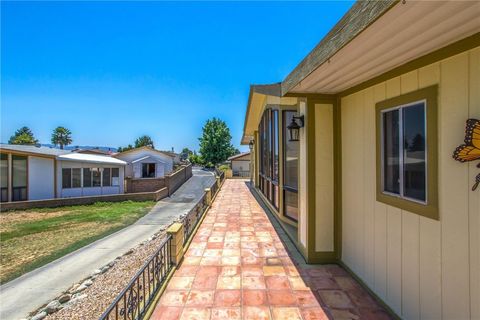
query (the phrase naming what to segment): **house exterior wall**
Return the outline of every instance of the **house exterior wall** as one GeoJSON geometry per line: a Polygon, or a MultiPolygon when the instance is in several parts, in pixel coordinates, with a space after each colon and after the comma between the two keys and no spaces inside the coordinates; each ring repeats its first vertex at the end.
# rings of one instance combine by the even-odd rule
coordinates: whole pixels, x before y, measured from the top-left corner
{"type": "Polygon", "coordinates": [[[29,156],[28,159],[28,200],[32,200],[49,199],[55,198],[55,183],[54,174],[55,160],[51,158],[45,158],[41,157],[29,156]]]}
{"type": "Polygon", "coordinates": [[[341,98],[342,238],[342,261],[348,267],[401,317],[407,319],[480,319],[480,193],[471,191],[473,179],[478,172],[475,163],[463,164],[452,159],[453,150],[463,142],[465,133],[465,120],[469,118],[480,118],[480,47],[473,49],[412,71],[341,98]],[[375,103],[426,87],[438,84],[438,179],[439,221],[428,218],[378,202],[376,196],[375,103]]]}
{"type": "Polygon", "coordinates": [[[334,145],[333,110],[334,106],[331,104],[315,104],[315,203],[315,225],[315,251],[320,252],[330,252],[334,251],[334,156],[334,145]]]}
{"type": "MultiPolygon", "coordinates": [[[[139,178],[142,176],[135,176],[134,163],[132,166],[132,161],[148,156],[153,157],[142,162],[149,163],[154,162],[158,163],[157,167],[159,167],[161,163],[163,167],[163,175],[161,169],[157,168],[157,177],[161,177],[172,172],[173,170],[174,159],[171,157],[155,151],[144,149],[138,149],[140,150],[135,150],[121,154],[116,155],[115,157],[128,163],[125,170],[125,176],[132,178],[139,178]]],[[[140,175],[141,173],[141,166],[140,168],[140,175]]]]}
{"type": "MultiPolygon", "coordinates": [[[[101,164],[81,162],[73,161],[57,160],[57,197],[61,198],[72,197],[94,196],[99,195],[105,195],[124,194],[124,167],[110,164],[101,164]],[[117,186],[96,187],[62,188],[62,168],[119,168],[119,185],[117,186]]],[[[82,187],[83,185],[83,170],[81,170],[81,175],[82,187]]]]}
{"type": "MultiPolygon", "coordinates": [[[[250,160],[232,160],[231,163],[233,173],[242,172],[249,172],[250,170],[250,160]]],[[[250,157],[250,155],[247,156],[250,157]]]]}

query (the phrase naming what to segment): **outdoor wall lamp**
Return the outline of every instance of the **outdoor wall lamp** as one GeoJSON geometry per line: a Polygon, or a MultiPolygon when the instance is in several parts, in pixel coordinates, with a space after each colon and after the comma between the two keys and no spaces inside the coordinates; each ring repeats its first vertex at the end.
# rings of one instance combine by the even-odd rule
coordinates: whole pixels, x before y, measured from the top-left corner
{"type": "Polygon", "coordinates": [[[304,127],[304,116],[302,115],[300,116],[293,116],[292,119],[291,123],[287,126],[288,132],[289,130],[289,141],[299,141],[299,134],[300,128],[304,127]],[[300,124],[297,123],[296,120],[299,120],[300,124]]]}
{"type": "Polygon", "coordinates": [[[253,139],[251,141],[250,139],[249,145],[249,149],[252,150],[253,150],[254,146],[255,143],[253,139]]]}

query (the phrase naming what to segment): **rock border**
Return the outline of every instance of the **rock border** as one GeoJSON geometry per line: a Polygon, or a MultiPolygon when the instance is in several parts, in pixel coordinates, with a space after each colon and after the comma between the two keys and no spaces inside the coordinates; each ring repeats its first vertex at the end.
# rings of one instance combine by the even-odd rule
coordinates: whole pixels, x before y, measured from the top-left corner
{"type": "MultiPolygon", "coordinates": [[[[135,250],[153,240],[165,234],[166,226],[160,227],[158,232],[148,238],[144,241],[137,245],[103,266],[93,271],[89,276],[74,284],[68,289],[64,291],[57,297],[41,307],[30,313],[30,316],[21,320],[42,320],[51,314],[68,307],[87,297],[88,295],[82,292],[92,285],[98,276],[107,272],[119,261],[124,257],[132,254],[135,250]]],[[[184,220],[181,216],[178,220],[184,220]]]]}

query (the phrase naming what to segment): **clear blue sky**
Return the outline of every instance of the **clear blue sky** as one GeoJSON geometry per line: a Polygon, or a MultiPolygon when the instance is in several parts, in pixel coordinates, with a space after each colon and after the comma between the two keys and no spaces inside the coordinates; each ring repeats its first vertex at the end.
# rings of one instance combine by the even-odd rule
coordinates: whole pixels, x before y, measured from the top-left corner
{"type": "Polygon", "coordinates": [[[151,135],[158,149],[185,148],[197,149],[202,126],[207,119],[215,116],[225,120],[232,132],[234,146],[239,147],[250,83],[271,83],[281,81],[321,39],[351,6],[353,2],[192,2],[9,2],[1,1],[1,141],[6,142],[16,129],[25,125],[30,127],[41,143],[49,143],[51,131],[58,125],[68,127],[73,133],[73,145],[125,146],[141,134],[151,135]]]}

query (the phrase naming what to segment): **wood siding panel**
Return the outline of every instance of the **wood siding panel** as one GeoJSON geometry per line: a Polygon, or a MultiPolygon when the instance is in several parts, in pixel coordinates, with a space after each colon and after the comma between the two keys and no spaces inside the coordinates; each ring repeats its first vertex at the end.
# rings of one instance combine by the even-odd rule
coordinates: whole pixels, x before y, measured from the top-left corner
{"type": "Polygon", "coordinates": [[[480,319],[480,191],[471,191],[475,176],[480,172],[475,163],[463,164],[452,159],[453,150],[464,141],[465,121],[469,118],[480,118],[480,47],[433,64],[342,98],[342,226],[343,262],[350,268],[382,299],[403,319],[480,319]],[[375,154],[374,106],[377,102],[435,84],[439,85],[438,110],[438,134],[439,220],[430,219],[377,202],[375,196],[375,154]]]}
{"type": "MultiPolygon", "coordinates": [[[[374,231],[375,229],[374,260],[375,264],[374,269],[374,290],[380,298],[386,301],[387,297],[387,206],[384,204],[375,200],[375,193],[372,196],[375,202],[375,211],[374,218],[375,216],[374,231]]],[[[384,82],[373,87],[374,97],[374,104],[386,99],[386,85],[384,82]]],[[[371,140],[374,144],[375,133],[370,137],[365,140],[371,140]]],[[[375,162],[371,165],[376,166],[375,162]]],[[[374,108],[373,104],[372,108],[374,108]]],[[[374,150],[373,154],[375,154],[374,150]]]]}
{"type": "Polygon", "coordinates": [[[333,138],[334,134],[333,119],[333,104],[316,104],[315,107],[315,167],[315,181],[316,207],[315,205],[316,216],[315,247],[316,251],[325,252],[329,252],[334,251],[334,161],[333,138]]]}
{"type": "MultiPolygon", "coordinates": [[[[376,190],[375,179],[371,179],[376,175],[375,144],[368,139],[363,139],[364,160],[363,163],[363,197],[364,201],[363,205],[364,219],[364,244],[364,278],[366,283],[373,288],[375,283],[375,270],[374,266],[375,262],[375,196],[376,190]]],[[[364,110],[363,117],[364,128],[363,137],[375,136],[375,110],[373,101],[374,99],[374,88],[369,88],[364,91],[364,110]]]]}
{"type": "MultiPolygon", "coordinates": [[[[480,231],[480,192],[478,188],[476,191],[469,191],[469,221],[470,265],[470,273],[471,319],[480,319],[480,231]]],[[[470,51],[469,62],[469,117],[472,118],[480,119],[480,48],[470,51]]],[[[469,172],[468,176],[470,185],[473,183],[473,179],[480,171],[476,166],[476,163],[469,163],[469,172]]]]}
{"type": "Polygon", "coordinates": [[[445,289],[442,293],[442,314],[445,319],[469,319],[470,315],[469,276],[469,271],[468,200],[468,185],[470,181],[468,174],[468,166],[452,160],[451,155],[453,151],[464,139],[465,121],[468,116],[468,65],[468,53],[464,53],[445,60],[441,62],[440,112],[439,121],[439,163],[440,177],[439,190],[440,194],[439,205],[441,209],[440,218],[442,222],[442,285],[445,289]]]}
{"type": "MultiPolygon", "coordinates": [[[[423,217],[419,217],[419,279],[420,295],[419,299],[420,311],[420,319],[441,319],[441,262],[441,225],[439,221],[434,220],[423,217]]],[[[440,83],[440,64],[436,63],[419,69],[418,74],[419,88],[427,87],[436,84],[440,83]]]]}
{"type": "MultiPolygon", "coordinates": [[[[402,242],[402,212],[400,209],[389,206],[387,206],[387,301],[394,311],[401,315],[402,299],[402,252],[401,248],[402,242]]],[[[386,81],[386,99],[401,95],[401,77],[397,77],[390,80],[386,81]]]]}
{"type": "MultiPolygon", "coordinates": [[[[419,294],[420,290],[419,285],[419,220],[420,216],[406,211],[402,210],[402,315],[407,319],[419,319],[420,312],[419,311],[419,294]]],[[[416,70],[401,76],[401,94],[405,94],[413,91],[418,90],[418,71],[416,70]]]]}
{"type": "Polygon", "coordinates": [[[352,184],[356,192],[353,193],[354,203],[355,203],[353,212],[354,224],[353,232],[355,239],[354,259],[356,263],[356,271],[363,279],[365,270],[364,263],[364,235],[365,231],[364,212],[364,199],[362,191],[364,185],[363,180],[364,176],[363,172],[364,168],[363,130],[364,126],[362,119],[363,119],[364,105],[363,92],[360,92],[354,95],[354,127],[355,135],[352,140],[354,153],[355,153],[354,161],[352,165],[352,184]]]}
{"type": "MultiPolygon", "coordinates": [[[[342,228],[342,259],[348,264],[353,266],[355,262],[354,257],[355,244],[354,229],[354,216],[353,212],[355,207],[353,196],[355,192],[353,181],[354,177],[349,174],[342,174],[342,207],[343,211],[342,228]]],[[[354,111],[353,98],[350,96],[342,100],[341,106],[342,112],[341,124],[342,137],[350,137],[355,135],[353,123],[355,122],[354,111]]],[[[354,150],[354,145],[353,140],[345,139],[342,142],[342,168],[353,168],[356,156],[354,150]]],[[[348,171],[350,174],[350,169],[348,171]]]]}

